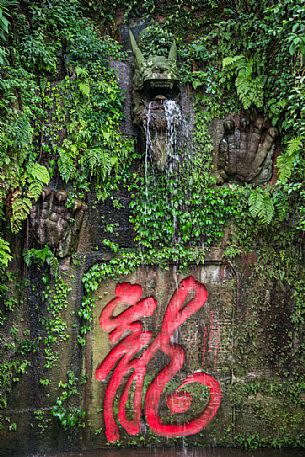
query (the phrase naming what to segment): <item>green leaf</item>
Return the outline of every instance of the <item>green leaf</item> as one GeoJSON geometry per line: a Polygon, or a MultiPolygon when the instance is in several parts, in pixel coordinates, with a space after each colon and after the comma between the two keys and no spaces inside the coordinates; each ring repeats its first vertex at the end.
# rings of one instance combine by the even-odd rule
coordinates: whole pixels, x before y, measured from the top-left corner
{"type": "Polygon", "coordinates": [[[13,233],[17,233],[21,230],[23,221],[26,219],[29,214],[30,210],[32,206],[32,202],[29,197],[17,196],[13,202],[12,204],[12,208],[11,227],[13,233]]]}
{"type": "Polygon", "coordinates": [[[79,86],[79,88],[83,95],[87,96],[88,98],[90,94],[90,86],[86,83],[80,83],[79,86]]]}
{"type": "Polygon", "coordinates": [[[88,73],[86,69],[81,67],[77,67],[75,68],[75,72],[77,76],[78,77],[83,76],[87,76],[88,73]]]}
{"type": "Polygon", "coordinates": [[[0,236],[0,266],[2,266],[7,267],[9,262],[12,260],[12,259],[9,243],[2,238],[0,236]]]}
{"type": "Polygon", "coordinates": [[[252,217],[262,224],[266,224],[266,225],[270,224],[273,218],[274,214],[274,205],[271,197],[267,189],[254,189],[251,193],[249,197],[249,210],[252,217]]]}
{"type": "Polygon", "coordinates": [[[44,184],[48,184],[50,180],[49,172],[45,166],[41,165],[38,163],[33,163],[35,164],[29,166],[28,169],[28,173],[31,178],[39,181],[44,184]]]}
{"type": "Polygon", "coordinates": [[[296,46],[295,46],[294,42],[292,42],[289,47],[289,53],[292,57],[294,55],[296,50],[296,46]]]}
{"type": "Polygon", "coordinates": [[[303,149],[303,143],[305,140],[304,136],[298,136],[288,141],[288,145],[286,150],[278,157],[276,164],[278,168],[279,172],[279,181],[282,183],[286,183],[292,174],[292,173],[300,158],[300,155],[303,149]]]}

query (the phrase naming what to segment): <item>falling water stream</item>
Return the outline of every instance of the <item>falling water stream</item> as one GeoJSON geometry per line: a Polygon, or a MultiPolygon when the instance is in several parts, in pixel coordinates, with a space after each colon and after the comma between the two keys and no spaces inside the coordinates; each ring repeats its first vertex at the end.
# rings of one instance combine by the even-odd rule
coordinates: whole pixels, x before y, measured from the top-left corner
{"type": "Polygon", "coordinates": [[[179,162],[178,144],[179,131],[182,125],[182,115],[181,110],[179,106],[176,101],[170,100],[164,100],[164,106],[167,126],[166,133],[166,149],[168,164],[169,173],[173,172],[179,162]]]}
{"type": "MultiPolygon", "coordinates": [[[[178,103],[174,100],[161,99],[150,101],[148,107],[146,115],[145,132],[146,136],[145,155],[145,197],[147,202],[149,198],[149,189],[150,183],[155,181],[155,170],[152,164],[156,155],[156,150],[165,152],[165,157],[162,164],[164,168],[162,171],[166,176],[168,180],[172,180],[173,188],[170,195],[163,196],[172,202],[172,198],[177,191],[178,182],[174,175],[181,161],[181,145],[188,138],[189,130],[187,123],[183,117],[181,109],[178,103]],[[155,128],[155,121],[159,125],[155,128]]],[[[177,230],[177,220],[175,211],[173,207],[173,245],[177,242],[176,236],[177,230]]]]}
{"type": "Polygon", "coordinates": [[[160,101],[150,101],[148,107],[146,115],[145,132],[146,136],[145,159],[145,177],[147,182],[148,174],[148,165],[154,155],[154,149],[160,146],[165,139],[166,162],[164,164],[164,171],[167,173],[172,173],[176,168],[176,166],[179,162],[179,156],[178,152],[179,142],[184,133],[182,112],[178,103],[173,100],[166,100],[161,99],[160,101]],[[163,132],[159,125],[159,129],[154,127],[154,114],[156,107],[156,103],[160,113],[164,111],[166,123],[166,132],[163,132]]]}
{"type": "Polygon", "coordinates": [[[146,135],[145,152],[145,194],[146,202],[148,199],[148,164],[150,159],[151,159],[150,155],[151,147],[152,149],[151,134],[151,127],[152,107],[153,102],[151,101],[149,104],[146,116],[145,131],[146,135]]]}

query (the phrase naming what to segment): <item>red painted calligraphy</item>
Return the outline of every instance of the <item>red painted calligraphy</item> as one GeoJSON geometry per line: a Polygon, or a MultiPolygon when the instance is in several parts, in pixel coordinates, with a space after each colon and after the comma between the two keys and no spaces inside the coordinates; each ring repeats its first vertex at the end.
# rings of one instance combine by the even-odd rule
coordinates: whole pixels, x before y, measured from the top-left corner
{"type": "Polygon", "coordinates": [[[108,303],[100,315],[100,325],[109,335],[109,341],[115,345],[96,370],[96,376],[98,380],[105,380],[111,372],[104,397],[104,410],[105,430],[107,439],[112,442],[119,439],[119,431],[114,415],[114,403],[120,387],[123,386],[118,403],[118,421],[131,436],[140,433],[140,419],[142,407],[142,392],[148,363],[155,357],[158,351],[162,351],[169,359],[168,363],[151,382],[145,394],[144,409],[147,425],[157,434],[169,437],[187,436],[197,433],[205,427],[212,419],[220,406],[221,398],[221,390],[218,381],[209,374],[202,372],[196,372],[188,376],[178,387],[175,392],[167,396],[166,404],[172,414],[184,413],[189,410],[192,400],[191,393],[182,390],[184,386],[193,383],[199,383],[209,388],[209,400],[207,406],[199,416],[183,424],[167,424],[162,421],[158,411],[161,398],[167,385],[183,366],[185,358],[185,350],[178,344],[172,343],[173,334],[190,316],[204,306],[208,295],[205,286],[192,277],[182,280],[167,306],[159,334],[153,340],[152,332],[144,330],[141,319],[153,315],[157,305],[156,300],[152,297],[142,298],[142,286],[126,283],[118,284],[115,291],[116,297],[108,303]],[[133,394],[132,404],[133,414],[132,419],[128,418],[126,412],[126,406],[130,398],[130,392],[133,387],[133,394]],[[118,306],[124,304],[130,307],[115,316],[114,314],[118,306]]]}

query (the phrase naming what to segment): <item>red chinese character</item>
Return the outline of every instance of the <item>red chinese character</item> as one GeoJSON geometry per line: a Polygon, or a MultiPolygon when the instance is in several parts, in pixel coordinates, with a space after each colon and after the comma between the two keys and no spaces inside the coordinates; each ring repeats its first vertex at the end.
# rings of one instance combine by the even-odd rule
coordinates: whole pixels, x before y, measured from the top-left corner
{"type": "Polygon", "coordinates": [[[197,417],[183,424],[164,424],[158,413],[158,409],[161,396],[167,385],[183,366],[185,358],[185,350],[178,344],[171,343],[171,339],[175,331],[192,315],[206,304],[208,294],[205,286],[192,277],[182,280],[167,306],[159,334],[152,341],[152,332],[143,330],[141,318],[152,316],[157,306],[156,300],[151,297],[141,299],[142,293],[141,286],[128,283],[118,284],[115,291],[116,297],[107,304],[100,315],[100,325],[109,335],[109,341],[117,344],[109,353],[96,371],[97,380],[105,380],[111,371],[112,374],[108,382],[104,398],[104,417],[107,440],[112,442],[119,439],[119,432],[113,413],[115,398],[121,385],[125,386],[119,398],[118,413],[118,421],[131,436],[139,433],[142,402],[142,392],[147,366],[158,351],[162,351],[169,359],[169,363],[160,371],[150,384],[146,392],[144,404],[145,419],[154,433],[169,437],[187,436],[198,433],[211,421],[220,406],[221,398],[221,390],[218,381],[210,375],[202,372],[197,372],[188,376],[178,387],[175,392],[167,396],[166,403],[172,414],[183,413],[189,410],[192,399],[191,394],[181,390],[186,384],[199,383],[208,387],[210,391],[209,401],[203,412],[197,417]],[[133,419],[127,419],[126,414],[126,405],[128,401],[131,387],[133,387],[133,419]],[[126,310],[115,316],[113,314],[119,304],[130,305],[126,310]]]}

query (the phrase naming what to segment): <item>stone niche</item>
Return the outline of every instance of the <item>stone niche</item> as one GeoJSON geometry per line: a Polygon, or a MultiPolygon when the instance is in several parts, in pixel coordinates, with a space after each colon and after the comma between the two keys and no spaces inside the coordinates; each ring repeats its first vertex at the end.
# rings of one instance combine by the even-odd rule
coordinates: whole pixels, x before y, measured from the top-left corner
{"type": "Polygon", "coordinates": [[[215,145],[216,167],[219,185],[227,181],[244,182],[250,182],[256,184],[263,184],[271,180],[273,172],[273,159],[276,142],[279,133],[277,129],[271,126],[270,122],[262,116],[253,114],[251,115],[241,115],[222,120],[217,120],[212,127],[212,133],[215,145]]]}
{"type": "Polygon", "coordinates": [[[93,326],[83,363],[88,375],[85,404],[91,429],[87,438],[90,442],[100,443],[121,441],[127,444],[134,435],[144,435],[151,432],[162,437],[178,437],[203,431],[209,434],[210,427],[216,427],[221,434],[221,427],[228,426],[230,419],[229,409],[221,405],[222,392],[225,385],[231,381],[231,367],[233,356],[232,336],[236,293],[236,281],[231,269],[219,262],[191,269],[185,276],[177,275],[174,266],[167,271],[143,267],[134,273],[116,282],[111,280],[103,282],[96,293],[97,305],[94,310],[93,326]],[[95,432],[98,428],[103,430],[102,436],[96,437],[95,432]],[[132,306],[128,307],[127,300],[134,300],[132,306]],[[209,296],[204,296],[204,284],[209,296]],[[125,403],[124,409],[119,403],[125,403]],[[145,401],[142,397],[147,392],[145,401]]]}

